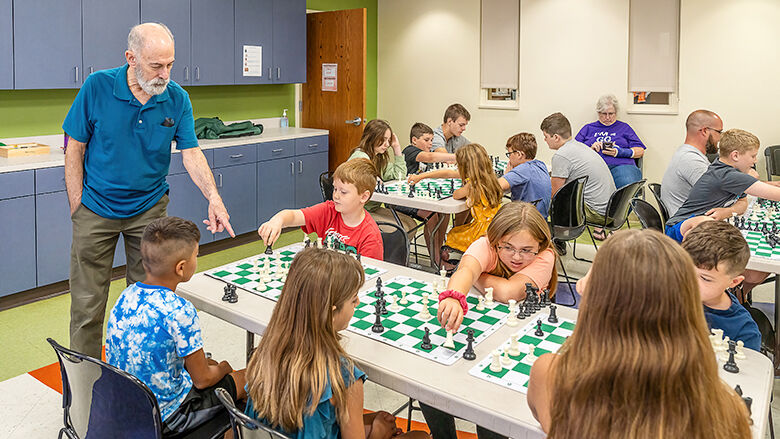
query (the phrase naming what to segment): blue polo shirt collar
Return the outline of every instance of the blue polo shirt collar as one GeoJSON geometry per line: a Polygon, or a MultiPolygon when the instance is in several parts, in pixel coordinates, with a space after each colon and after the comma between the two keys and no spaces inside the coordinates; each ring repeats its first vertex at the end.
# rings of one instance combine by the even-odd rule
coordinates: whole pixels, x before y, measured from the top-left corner
{"type": "MultiPolygon", "coordinates": [[[[116,98],[122,100],[127,101],[135,105],[141,106],[137,100],[134,101],[134,97],[127,83],[127,73],[129,65],[125,64],[118,72],[114,79],[113,93],[116,98]]],[[[153,96],[154,103],[158,103],[166,101],[169,99],[169,92],[167,87],[160,95],[153,96]]]]}

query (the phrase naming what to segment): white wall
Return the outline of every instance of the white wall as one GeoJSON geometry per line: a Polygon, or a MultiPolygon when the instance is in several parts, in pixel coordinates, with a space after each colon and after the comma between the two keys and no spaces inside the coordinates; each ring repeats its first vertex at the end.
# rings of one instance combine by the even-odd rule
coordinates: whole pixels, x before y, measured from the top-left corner
{"type": "MultiPolygon", "coordinates": [[[[469,109],[472,118],[465,134],[471,141],[482,143],[491,154],[502,154],[507,137],[524,130],[537,134],[538,157],[548,163],[552,154],[543,141],[539,127],[541,119],[559,110],[569,117],[575,134],[582,125],[596,119],[594,107],[598,95],[613,92],[622,102],[627,89],[628,17],[628,0],[521,0],[520,59],[520,111],[479,109],[479,70],[480,4],[479,0],[378,0],[378,116],[388,120],[404,143],[412,122],[421,121],[433,126],[440,123],[446,105],[458,101],[469,109]]],[[[684,121],[689,113],[700,107],[720,113],[726,128],[739,127],[755,133],[762,140],[762,146],[780,144],[780,35],[780,0],[682,0],[681,21],[679,115],[643,115],[620,113],[620,119],[629,123],[648,147],[644,168],[649,181],[659,183],[673,151],[684,141],[684,121]]],[[[758,166],[763,173],[763,157],[758,166]]]]}

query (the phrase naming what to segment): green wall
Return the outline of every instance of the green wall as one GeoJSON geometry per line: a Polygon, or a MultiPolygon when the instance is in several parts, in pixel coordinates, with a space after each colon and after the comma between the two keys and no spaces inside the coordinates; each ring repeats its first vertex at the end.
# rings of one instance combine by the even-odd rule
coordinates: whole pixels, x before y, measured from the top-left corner
{"type": "MultiPolygon", "coordinates": [[[[224,120],[236,120],[265,117],[279,117],[285,107],[289,109],[290,124],[294,124],[294,85],[236,85],[234,86],[216,86],[186,87],[191,97],[195,117],[210,117],[217,116],[224,120]]],[[[61,124],[78,90],[0,90],[0,138],[55,134],[62,133],[61,124]]],[[[370,120],[376,117],[377,100],[377,0],[307,0],[307,8],[321,11],[361,8],[367,8],[367,91],[366,96],[367,116],[370,120]]]]}

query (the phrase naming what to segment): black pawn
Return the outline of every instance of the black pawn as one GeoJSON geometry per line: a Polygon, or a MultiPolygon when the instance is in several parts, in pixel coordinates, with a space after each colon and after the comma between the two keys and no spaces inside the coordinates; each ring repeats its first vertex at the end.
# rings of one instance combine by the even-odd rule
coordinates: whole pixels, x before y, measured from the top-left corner
{"type": "Polygon", "coordinates": [[[230,287],[230,297],[228,298],[228,302],[231,303],[235,303],[238,301],[238,297],[236,289],[236,286],[231,284],[230,287]]]}
{"type": "Polygon", "coordinates": [[[466,342],[467,340],[467,345],[466,349],[463,354],[463,358],[470,361],[476,359],[476,355],[473,349],[474,333],[473,329],[467,329],[467,335],[466,342]]]}
{"type": "Polygon", "coordinates": [[[311,240],[307,237],[305,240],[305,248],[310,248],[311,244],[311,240]]]}
{"type": "Polygon", "coordinates": [[[734,356],[736,352],[736,343],[733,341],[729,341],[729,345],[728,352],[729,356],[728,361],[724,364],[723,369],[731,373],[739,373],[739,368],[736,363],[734,356]]]}
{"type": "Polygon", "coordinates": [[[380,314],[383,315],[387,315],[389,314],[387,309],[386,308],[387,301],[384,298],[384,294],[383,296],[380,300],[380,314]]]}
{"type": "Polygon", "coordinates": [[[231,296],[231,286],[230,284],[226,284],[223,290],[225,292],[224,293],[222,297],[222,301],[228,301],[231,296]]]}
{"type": "Polygon", "coordinates": [[[379,304],[375,302],[375,322],[372,327],[372,332],[376,333],[380,333],[384,331],[385,328],[383,326],[381,320],[381,313],[379,304]]]}
{"type": "Polygon", "coordinates": [[[541,320],[537,320],[536,329],[534,333],[535,335],[540,337],[544,335],[544,333],[542,329],[542,324],[541,320]]]}
{"type": "Polygon", "coordinates": [[[358,252],[356,255],[356,258],[359,263],[361,260],[361,256],[358,252]]]}
{"type": "Polygon", "coordinates": [[[556,307],[555,305],[551,305],[549,306],[550,314],[549,312],[548,322],[553,323],[558,323],[558,319],[556,313],[556,307]]]}
{"type": "Polygon", "coordinates": [[[409,192],[408,197],[410,198],[414,198],[415,194],[415,185],[413,184],[412,183],[409,187],[409,192]]]}
{"type": "Polygon", "coordinates": [[[544,289],[543,291],[544,305],[549,305],[552,303],[550,299],[550,293],[549,289],[544,289]]]}
{"type": "Polygon", "coordinates": [[[268,255],[272,255],[273,253],[273,251],[270,244],[266,247],[264,254],[268,255]]]}
{"type": "Polygon", "coordinates": [[[743,396],[743,392],[740,385],[736,385],[735,389],[734,389],[736,393],[740,396],[743,396]]]}
{"type": "Polygon", "coordinates": [[[522,320],[528,316],[526,312],[526,303],[524,302],[518,307],[518,311],[517,318],[522,320]]]}
{"type": "Polygon", "coordinates": [[[382,281],[381,277],[378,277],[376,283],[376,287],[377,293],[378,295],[381,290],[382,286],[382,281]]]}
{"type": "Polygon", "coordinates": [[[752,415],[752,403],[753,401],[751,397],[742,397],[743,400],[747,408],[750,415],[752,415]]]}
{"type": "Polygon", "coordinates": [[[432,346],[430,340],[430,332],[429,328],[425,327],[424,329],[425,331],[425,335],[424,333],[420,347],[420,348],[427,351],[428,350],[432,349],[432,346]]]}

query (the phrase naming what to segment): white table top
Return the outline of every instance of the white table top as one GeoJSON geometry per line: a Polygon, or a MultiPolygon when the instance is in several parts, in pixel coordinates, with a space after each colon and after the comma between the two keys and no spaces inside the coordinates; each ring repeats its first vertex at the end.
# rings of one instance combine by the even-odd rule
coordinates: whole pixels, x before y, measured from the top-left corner
{"type": "MultiPolygon", "coordinates": [[[[544,437],[539,425],[532,415],[526,401],[526,395],[488,382],[470,375],[468,371],[480,360],[504,343],[517,328],[504,326],[476,346],[477,361],[459,360],[451,366],[446,366],[349,331],[342,331],[345,348],[372,381],[496,432],[516,439],[544,437]]],[[[199,309],[256,334],[262,334],[271,316],[274,302],[257,295],[238,289],[239,302],[232,304],[221,301],[224,283],[199,273],[188,282],[179,285],[177,293],[190,301],[199,309]]],[[[771,361],[755,351],[745,349],[748,358],[739,362],[740,374],[731,374],[724,371],[719,363],[721,377],[732,387],[740,383],[745,395],[753,398],[753,438],[763,438],[768,418],[769,401],[773,379],[771,361]]],[[[400,274],[430,281],[438,279],[436,275],[370,259],[372,264],[389,270],[383,277],[386,281],[400,274]]],[[[577,310],[560,306],[557,313],[561,317],[576,320],[577,310]]],[[[362,290],[373,287],[373,280],[363,285],[362,290]]]]}
{"type": "MultiPolygon", "coordinates": [[[[411,198],[405,195],[399,193],[385,194],[374,192],[370,200],[392,205],[401,206],[418,209],[427,210],[433,212],[448,214],[456,214],[468,210],[468,207],[465,200],[456,200],[451,197],[439,200],[421,197],[415,197],[411,198]]],[[[385,182],[386,184],[391,182],[385,182]]]]}

